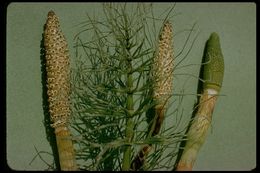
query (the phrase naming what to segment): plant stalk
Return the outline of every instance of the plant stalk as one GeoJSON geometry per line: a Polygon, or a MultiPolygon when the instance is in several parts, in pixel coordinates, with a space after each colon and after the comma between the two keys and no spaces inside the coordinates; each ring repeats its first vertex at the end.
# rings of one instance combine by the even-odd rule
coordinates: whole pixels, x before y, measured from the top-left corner
{"type": "Polygon", "coordinates": [[[218,33],[212,33],[209,39],[206,44],[204,52],[204,60],[206,63],[203,69],[203,78],[205,81],[203,84],[203,92],[201,98],[200,96],[199,105],[198,112],[197,112],[187,133],[187,141],[184,148],[183,152],[177,166],[177,171],[191,171],[195,162],[200,149],[203,145],[206,139],[207,133],[210,126],[215,105],[217,100],[217,96],[219,93],[222,86],[223,79],[224,73],[224,58],[222,53],[218,33]]]}
{"type": "MultiPolygon", "coordinates": [[[[153,99],[157,104],[151,108],[147,113],[148,117],[152,118],[151,122],[148,121],[149,125],[147,139],[151,137],[159,134],[164,119],[165,113],[167,109],[168,104],[168,100],[170,97],[172,92],[173,86],[173,42],[172,44],[173,34],[171,22],[167,21],[163,24],[161,32],[159,35],[159,40],[158,45],[154,59],[154,62],[152,70],[152,79],[154,80],[153,93],[153,99]]],[[[152,149],[152,144],[148,144],[143,147],[136,156],[131,165],[133,170],[139,170],[143,165],[146,157],[152,149]]]]}
{"type": "MultiPolygon", "coordinates": [[[[127,65],[127,72],[128,70],[126,77],[127,83],[126,81],[128,91],[127,94],[127,101],[126,105],[127,109],[126,131],[126,139],[129,144],[132,140],[134,135],[134,126],[133,117],[134,109],[133,90],[133,83],[132,60],[130,56],[128,56],[126,57],[127,65]]],[[[122,170],[125,171],[130,169],[131,161],[131,146],[126,146],[125,153],[124,151],[123,161],[122,170]]],[[[130,55],[129,40],[130,39],[126,39],[126,48],[127,54],[125,55],[130,55]]],[[[128,38],[128,34],[126,34],[127,36],[128,38]]]]}
{"type": "Polygon", "coordinates": [[[48,97],[50,117],[53,123],[51,126],[55,129],[56,141],[59,154],[60,167],[62,171],[77,170],[77,168],[72,139],[71,141],[70,131],[68,127],[69,119],[71,115],[70,104],[70,100],[69,98],[71,89],[70,86],[70,66],[68,48],[66,40],[60,28],[59,20],[53,11],[49,11],[46,23],[44,33],[44,44],[46,52],[46,62],[48,97]]]}

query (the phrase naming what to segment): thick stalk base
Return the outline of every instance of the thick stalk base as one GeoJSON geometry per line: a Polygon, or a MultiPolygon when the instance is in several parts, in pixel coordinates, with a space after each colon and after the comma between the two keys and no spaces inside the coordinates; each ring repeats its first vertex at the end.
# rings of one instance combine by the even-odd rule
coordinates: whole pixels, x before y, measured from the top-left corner
{"type": "Polygon", "coordinates": [[[73,145],[71,138],[70,133],[68,128],[64,126],[60,127],[55,128],[56,140],[57,145],[58,149],[60,163],[60,167],[62,171],[73,171],[77,170],[77,169],[74,150],[73,145]]]}
{"type": "Polygon", "coordinates": [[[177,166],[177,171],[191,171],[192,169],[198,153],[204,142],[206,138],[208,130],[211,124],[212,115],[216,102],[217,98],[216,94],[218,93],[216,91],[211,89],[206,89],[208,90],[205,90],[200,99],[198,112],[196,114],[194,118],[187,134],[187,140],[183,153],[179,162],[177,166]]]}

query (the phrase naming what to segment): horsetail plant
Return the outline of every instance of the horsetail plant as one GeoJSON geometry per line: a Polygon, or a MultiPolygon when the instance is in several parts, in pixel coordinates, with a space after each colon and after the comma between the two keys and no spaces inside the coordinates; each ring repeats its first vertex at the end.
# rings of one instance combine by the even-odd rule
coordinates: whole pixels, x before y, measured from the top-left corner
{"type": "MultiPolygon", "coordinates": [[[[183,129],[178,129],[181,120],[177,120],[182,111],[178,110],[181,104],[183,96],[173,97],[173,79],[175,58],[173,45],[172,13],[175,5],[159,17],[154,16],[152,4],[105,3],[103,6],[104,18],[98,19],[90,17],[87,13],[87,20],[81,24],[83,28],[75,37],[75,68],[70,70],[69,54],[65,38],[60,29],[58,18],[53,11],[49,11],[44,34],[44,43],[46,51],[46,63],[49,110],[55,131],[59,155],[61,170],[90,170],[99,171],[104,170],[121,171],[127,171],[172,169],[175,163],[179,148],[184,136],[183,129]],[[167,128],[163,124],[173,116],[176,122],[171,121],[167,128]],[[174,112],[167,113],[171,106],[174,112]],[[68,130],[71,126],[73,131],[68,130]]],[[[216,51],[218,37],[213,33],[207,46],[209,63],[205,66],[205,70],[210,72],[210,78],[206,75],[208,83],[204,83],[206,88],[202,101],[206,100],[204,106],[210,105],[213,109],[216,99],[216,94],[220,91],[215,88],[212,96],[213,86],[221,87],[222,81],[216,78],[215,72],[212,73],[211,63],[215,63],[220,51],[216,51]]],[[[184,157],[179,164],[179,171],[189,163],[185,160],[190,157],[189,150],[186,148],[184,157]]],[[[199,117],[212,116],[207,111],[199,117]]],[[[189,35],[181,52],[182,53],[190,36],[189,35]]],[[[188,135],[188,142],[192,139],[192,135],[188,135]]],[[[219,66],[214,64],[214,70],[219,66]]]]}
{"type": "MultiPolygon", "coordinates": [[[[171,24],[169,21],[165,21],[162,28],[161,32],[159,36],[159,41],[157,49],[154,57],[153,64],[151,72],[151,79],[153,82],[152,94],[152,98],[156,104],[147,112],[149,128],[148,137],[157,135],[161,128],[163,121],[165,112],[167,108],[169,99],[172,95],[173,87],[173,67],[174,63],[173,58],[173,43],[172,45],[173,37],[173,33],[171,24]]],[[[132,162],[131,167],[132,170],[139,170],[143,165],[145,158],[148,154],[151,149],[152,145],[150,143],[149,145],[144,146],[132,162]]]]}
{"type": "MultiPolygon", "coordinates": [[[[117,4],[104,4],[103,8],[105,16],[101,21],[87,16],[88,20],[82,24],[85,28],[75,37],[76,45],[76,56],[78,59],[76,63],[76,67],[73,72],[73,104],[74,119],[72,126],[78,134],[77,142],[76,158],[80,164],[80,169],[87,170],[139,170],[143,169],[148,170],[164,168],[169,169],[164,163],[158,165],[159,159],[164,159],[169,165],[174,161],[175,155],[165,157],[164,153],[167,148],[171,147],[172,153],[176,153],[178,149],[177,145],[181,140],[183,136],[179,133],[176,134],[174,123],[167,130],[161,131],[162,123],[172,94],[173,66],[172,26],[168,17],[159,20],[161,31],[158,39],[157,24],[152,9],[152,5],[142,4],[132,4],[121,3],[117,4]],[[147,152],[147,164],[136,166],[138,161],[135,159],[139,152],[143,150],[151,150],[150,146],[155,146],[153,153],[147,152]]],[[[169,16],[173,9],[173,6],[165,15],[169,16]]]]}
{"type": "Polygon", "coordinates": [[[203,81],[204,79],[203,88],[203,92],[200,98],[197,112],[187,133],[187,141],[182,154],[176,170],[179,171],[191,171],[192,169],[198,153],[204,142],[205,141],[208,129],[211,123],[213,111],[217,100],[217,97],[220,91],[222,84],[224,73],[224,60],[221,48],[218,34],[214,32],[210,36],[209,40],[207,42],[205,47],[204,54],[205,65],[203,71],[203,81]]]}
{"type": "Polygon", "coordinates": [[[52,122],[51,126],[55,129],[56,140],[59,156],[60,166],[61,170],[77,170],[76,161],[74,157],[74,150],[68,126],[68,120],[71,114],[69,96],[70,98],[70,78],[69,55],[68,50],[67,43],[63,34],[60,28],[59,20],[53,11],[49,11],[47,20],[44,32],[44,44],[46,52],[46,60],[47,82],[47,90],[49,106],[50,117],[52,122]]]}

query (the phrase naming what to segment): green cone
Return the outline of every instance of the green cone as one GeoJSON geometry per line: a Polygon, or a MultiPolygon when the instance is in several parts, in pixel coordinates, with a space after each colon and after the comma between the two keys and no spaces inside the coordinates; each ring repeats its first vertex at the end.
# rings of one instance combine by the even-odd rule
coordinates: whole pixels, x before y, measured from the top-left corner
{"type": "Polygon", "coordinates": [[[219,37],[217,33],[213,32],[207,42],[206,45],[204,53],[204,63],[206,63],[204,67],[203,78],[205,81],[203,85],[204,90],[209,88],[214,89],[219,92],[221,88],[224,74],[224,58],[222,53],[221,48],[219,37]]]}

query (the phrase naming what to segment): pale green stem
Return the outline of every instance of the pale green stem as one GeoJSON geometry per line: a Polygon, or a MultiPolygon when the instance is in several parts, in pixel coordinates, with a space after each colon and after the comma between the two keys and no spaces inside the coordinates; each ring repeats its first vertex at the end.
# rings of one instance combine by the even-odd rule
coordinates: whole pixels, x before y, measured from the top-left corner
{"type": "MultiPolygon", "coordinates": [[[[134,130],[133,114],[134,110],[133,91],[133,81],[132,66],[132,62],[131,58],[127,57],[128,68],[127,79],[127,86],[128,90],[127,95],[127,101],[126,105],[127,109],[126,132],[126,138],[127,142],[131,143],[134,135],[134,130]]],[[[123,156],[122,169],[124,171],[126,171],[130,169],[131,161],[131,146],[126,146],[126,148],[123,156]]]]}
{"type": "Polygon", "coordinates": [[[206,89],[202,95],[200,99],[199,109],[193,120],[192,124],[187,134],[187,142],[184,149],[182,156],[178,164],[177,171],[191,171],[193,167],[195,161],[197,157],[199,151],[202,146],[203,145],[207,135],[208,129],[209,128],[211,124],[212,114],[216,103],[217,97],[218,92],[216,90],[212,89],[206,89]]]}
{"type": "Polygon", "coordinates": [[[203,78],[205,82],[203,84],[203,93],[200,98],[198,111],[193,119],[192,124],[187,134],[187,141],[183,153],[179,162],[177,166],[177,171],[191,171],[192,169],[198,153],[204,142],[206,138],[207,131],[210,126],[213,112],[215,104],[216,104],[217,96],[219,93],[222,86],[223,79],[224,73],[224,58],[222,53],[218,33],[212,33],[209,39],[206,44],[204,55],[205,60],[204,60],[206,64],[203,70],[203,78]]]}

